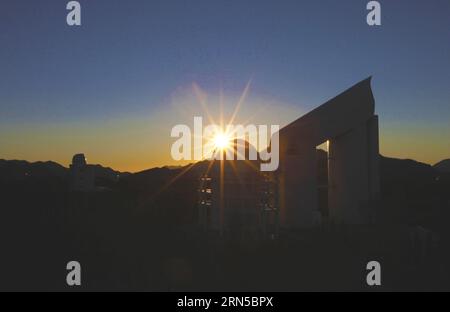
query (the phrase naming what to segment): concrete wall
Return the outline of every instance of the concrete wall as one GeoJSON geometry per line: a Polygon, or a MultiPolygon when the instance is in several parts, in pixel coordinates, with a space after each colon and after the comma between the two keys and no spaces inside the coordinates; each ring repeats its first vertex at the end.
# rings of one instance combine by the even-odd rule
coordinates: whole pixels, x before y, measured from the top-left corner
{"type": "Polygon", "coordinates": [[[329,198],[329,209],[331,221],[342,224],[361,224],[370,223],[373,215],[371,211],[372,205],[372,200],[375,198],[378,187],[377,161],[378,157],[377,139],[378,135],[377,128],[377,116],[374,117],[343,135],[330,139],[329,148],[329,186],[328,190],[329,198]]]}
{"type": "Polygon", "coordinates": [[[374,203],[377,199],[379,194],[378,152],[378,119],[374,112],[374,101],[369,78],[359,83],[280,130],[280,168],[278,172],[280,183],[279,188],[280,226],[290,228],[305,228],[314,226],[317,222],[318,205],[317,182],[317,165],[315,147],[329,139],[328,192],[328,201],[330,218],[333,222],[343,224],[362,224],[371,222],[373,218],[374,203]]]}

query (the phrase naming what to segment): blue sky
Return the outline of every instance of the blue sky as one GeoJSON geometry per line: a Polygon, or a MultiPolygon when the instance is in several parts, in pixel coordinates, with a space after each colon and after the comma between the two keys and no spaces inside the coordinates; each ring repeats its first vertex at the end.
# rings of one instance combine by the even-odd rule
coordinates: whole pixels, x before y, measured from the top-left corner
{"type": "MultiPolygon", "coordinates": [[[[372,75],[377,112],[380,116],[382,152],[393,156],[433,162],[450,156],[450,128],[450,2],[445,0],[420,1],[414,0],[380,1],[382,8],[382,26],[370,28],[366,23],[366,0],[287,1],[243,0],[238,1],[196,0],[188,1],[98,0],[80,1],[82,9],[82,27],[69,27],[66,23],[66,0],[43,1],[3,0],[0,7],[0,129],[0,158],[22,158],[34,160],[24,145],[19,153],[14,150],[13,140],[32,141],[34,132],[32,125],[51,125],[56,133],[60,124],[97,122],[147,113],[156,116],[166,110],[167,99],[178,88],[197,82],[206,92],[214,94],[222,90],[231,94],[240,92],[252,78],[251,94],[260,98],[276,98],[278,102],[300,107],[302,111],[308,111],[362,79],[372,75]],[[30,133],[19,137],[13,136],[24,124],[30,133]]],[[[43,158],[48,154],[35,153],[43,158]]]]}

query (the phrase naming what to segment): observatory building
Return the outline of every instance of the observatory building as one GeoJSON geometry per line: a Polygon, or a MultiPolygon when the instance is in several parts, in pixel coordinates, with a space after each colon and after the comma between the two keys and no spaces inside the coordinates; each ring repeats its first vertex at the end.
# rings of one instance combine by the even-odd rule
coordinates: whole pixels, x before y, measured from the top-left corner
{"type": "MultiPolygon", "coordinates": [[[[275,211],[268,206],[269,192],[268,186],[272,185],[268,181],[269,175],[259,171],[260,165],[260,160],[211,160],[206,173],[200,178],[199,197],[199,222],[202,227],[209,230],[217,231],[223,234],[252,238],[256,238],[262,232],[272,232],[275,224],[275,211]]],[[[245,145],[245,151],[247,159],[251,149],[256,153],[253,147],[247,141],[233,141],[233,149],[235,153],[238,145],[245,145]]]]}
{"type": "Polygon", "coordinates": [[[337,224],[365,224],[373,221],[375,205],[379,197],[379,171],[378,164],[379,154],[378,131],[378,117],[374,112],[374,100],[370,84],[371,78],[362,81],[310,112],[280,130],[280,165],[278,174],[279,186],[279,193],[280,225],[289,228],[299,228],[310,227],[320,223],[322,218],[326,217],[329,222],[337,224]],[[316,147],[326,142],[328,146],[327,169],[327,185],[319,185],[318,180],[316,147]],[[327,195],[326,207],[319,208],[319,191],[322,187],[327,195]]]}
{"type": "Polygon", "coordinates": [[[211,164],[211,170],[201,177],[199,192],[199,222],[206,228],[226,231],[240,229],[247,233],[252,231],[267,234],[274,233],[278,228],[289,229],[302,229],[330,223],[335,224],[367,224],[373,222],[375,208],[379,195],[379,171],[378,118],[374,111],[374,100],[370,84],[371,78],[362,81],[283,128],[279,131],[280,147],[279,153],[280,159],[278,171],[272,172],[258,172],[259,162],[252,170],[241,160],[217,160],[211,164]],[[327,143],[327,151],[321,151],[316,148],[324,143],[327,143]]]}
{"type": "Polygon", "coordinates": [[[95,188],[95,182],[94,184],[95,175],[94,168],[86,163],[86,159],[84,154],[75,154],[72,159],[72,163],[70,166],[70,189],[73,191],[82,191],[84,192],[89,191],[93,191],[95,188]]]}

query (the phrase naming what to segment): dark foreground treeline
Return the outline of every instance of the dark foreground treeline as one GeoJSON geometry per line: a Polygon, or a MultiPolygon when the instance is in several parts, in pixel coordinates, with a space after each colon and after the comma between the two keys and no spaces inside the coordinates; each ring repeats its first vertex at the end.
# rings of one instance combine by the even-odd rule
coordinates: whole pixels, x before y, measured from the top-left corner
{"type": "Polygon", "coordinates": [[[204,170],[200,165],[169,184],[182,170],[161,168],[123,177],[118,183],[107,184],[109,191],[90,193],[72,193],[68,191],[68,180],[63,171],[53,175],[40,175],[19,179],[0,179],[0,290],[133,290],[156,291],[185,290],[216,291],[223,290],[242,291],[357,290],[371,290],[366,284],[366,263],[375,259],[382,264],[382,290],[450,290],[450,229],[450,178],[448,174],[438,172],[431,167],[414,162],[383,158],[381,164],[382,198],[377,211],[377,225],[361,227],[328,227],[300,232],[281,232],[277,240],[250,241],[245,235],[223,240],[212,234],[206,234],[196,227],[197,216],[196,203],[198,174],[204,170]],[[82,269],[82,285],[77,288],[66,286],[66,263],[72,260],[80,261],[82,269]]]}

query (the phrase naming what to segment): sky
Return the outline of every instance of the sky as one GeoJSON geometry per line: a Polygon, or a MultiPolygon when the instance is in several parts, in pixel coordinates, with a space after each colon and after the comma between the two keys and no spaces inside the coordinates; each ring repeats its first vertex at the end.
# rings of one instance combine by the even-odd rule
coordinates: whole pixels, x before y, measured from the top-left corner
{"type": "Polygon", "coordinates": [[[382,26],[371,27],[366,24],[366,0],[325,1],[207,0],[174,1],[118,0],[81,0],[81,26],[67,26],[66,0],[2,0],[0,4],[0,159],[52,160],[68,166],[74,153],[85,153],[90,163],[97,163],[124,171],[137,171],[153,167],[177,164],[170,156],[171,128],[177,124],[193,125],[193,116],[204,116],[205,110],[198,102],[198,92],[207,97],[207,106],[214,118],[219,118],[221,105],[226,117],[231,113],[247,84],[249,89],[237,118],[240,123],[251,119],[253,123],[287,124],[363,79],[372,76],[372,86],[380,122],[380,152],[386,156],[411,159],[432,164],[450,157],[450,2],[446,0],[417,1],[411,0],[381,1],[382,26]]]}

